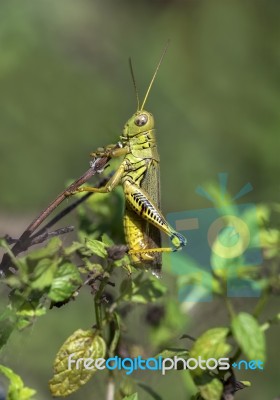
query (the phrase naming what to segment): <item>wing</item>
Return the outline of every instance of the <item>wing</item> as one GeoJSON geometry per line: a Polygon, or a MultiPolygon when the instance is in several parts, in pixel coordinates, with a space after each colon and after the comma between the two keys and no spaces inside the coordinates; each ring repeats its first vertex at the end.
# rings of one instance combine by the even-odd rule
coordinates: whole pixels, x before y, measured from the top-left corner
{"type": "MultiPolygon", "coordinates": [[[[145,174],[141,183],[141,188],[143,188],[155,205],[160,209],[160,173],[159,162],[154,159],[153,158],[145,174]]],[[[161,235],[159,229],[152,225],[144,221],[145,225],[145,238],[149,244],[149,248],[162,248],[161,235]]],[[[151,262],[151,266],[155,275],[159,275],[161,271],[162,261],[162,253],[153,253],[153,262],[151,262]]]]}

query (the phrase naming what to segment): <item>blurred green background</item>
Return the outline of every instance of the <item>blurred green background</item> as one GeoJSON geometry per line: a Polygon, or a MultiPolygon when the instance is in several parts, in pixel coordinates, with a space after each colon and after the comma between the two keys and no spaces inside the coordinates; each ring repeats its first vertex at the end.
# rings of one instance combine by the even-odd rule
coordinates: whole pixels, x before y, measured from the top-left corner
{"type": "MultiPolygon", "coordinates": [[[[35,215],[52,200],[65,186],[66,182],[79,176],[88,168],[89,153],[100,146],[116,142],[126,121],[136,109],[136,101],[128,66],[128,57],[132,56],[140,99],[143,97],[165,44],[170,38],[170,45],[148,100],[146,107],[155,117],[161,160],[162,204],[164,213],[208,207],[208,202],[194,193],[197,185],[216,179],[218,172],[228,172],[232,194],[238,192],[245,182],[251,182],[255,190],[245,199],[254,202],[278,201],[279,184],[280,114],[280,3],[274,0],[247,2],[240,0],[230,2],[220,1],[146,0],[139,1],[117,0],[98,1],[88,0],[1,0],[0,5],[0,217],[0,234],[19,230],[17,219],[12,227],[12,215],[35,215]]],[[[47,399],[46,382],[51,370],[45,371],[43,365],[50,364],[58,347],[67,336],[80,325],[86,327],[86,317],[69,311],[65,326],[61,327],[60,310],[56,310],[57,317],[46,316],[35,327],[28,351],[37,353],[24,369],[27,377],[31,375],[44,395],[41,399],[47,399]],[[50,353],[48,340],[57,342],[50,353]],[[46,325],[50,329],[46,338],[46,325]]],[[[255,400],[272,399],[278,385],[271,369],[270,373],[254,374],[252,378],[253,386],[249,396],[255,400]],[[266,389],[262,394],[262,384],[266,389]]],[[[238,394],[237,399],[247,399],[248,392],[238,394]]],[[[14,345],[16,350],[23,339],[17,338],[14,345]]],[[[184,398],[178,388],[177,400],[184,398]]],[[[88,296],[79,306],[86,307],[88,296]]],[[[23,362],[17,356],[15,361],[19,366],[23,362]]],[[[14,356],[12,351],[5,361],[14,356]]],[[[171,375],[176,381],[176,373],[171,375]]]]}

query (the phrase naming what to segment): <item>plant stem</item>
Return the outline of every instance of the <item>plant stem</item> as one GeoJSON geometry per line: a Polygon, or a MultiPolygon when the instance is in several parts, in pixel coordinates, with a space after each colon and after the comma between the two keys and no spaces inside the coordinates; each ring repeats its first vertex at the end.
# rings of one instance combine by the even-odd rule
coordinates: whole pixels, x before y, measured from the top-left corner
{"type": "Polygon", "coordinates": [[[258,318],[263,310],[268,300],[269,296],[268,296],[269,294],[267,290],[265,290],[262,294],[257,303],[253,312],[253,316],[256,318],[258,318]]]}
{"type": "Polygon", "coordinates": [[[274,316],[274,317],[270,319],[262,325],[261,326],[261,330],[264,331],[265,331],[271,327],[271,325],[276,324],[280,322],[280,313],[279,313],[274,316]]]}
{"type": "Polygon", "coordinates": [[[235,316],[235,311],[231,302],[228,297],[223,298],[225,299],[225,302],[228,313],[231,319],[233,319],[235,316]]]}
{"type": "Polygon", "coordinates": [[[104,290],[110,278],[111,273],[113,269],[113,263],[110,263],[104,275],[97,292],[94,299],[95,306],[96,322],[97,327],[100,331],[102,328],[102,316],[101,299],[104,290]]]}
{"type": "Polygon", "coordinates": [[[107,386],[106,400],[114,400],[115,390],[115,384],[114,380],[112,376],[109,376],[109,378],[107,386]]]}

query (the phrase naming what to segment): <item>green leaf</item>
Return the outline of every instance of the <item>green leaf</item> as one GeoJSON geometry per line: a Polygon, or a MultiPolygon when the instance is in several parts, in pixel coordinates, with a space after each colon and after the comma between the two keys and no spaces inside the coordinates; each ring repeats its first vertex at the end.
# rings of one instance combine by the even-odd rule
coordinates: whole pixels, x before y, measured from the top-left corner
{"type": "MultiPolygon", "coordinates": [[[[226,338],[229,332],[229,329],[224,327],[211,328],[213,329],[208,330],[199,337],[195,342],[190,352],[190,357],[193,358],[198,359],[199,355],[204,361],[210,358],[220,359],[219,358],[223,357],[230,351],[231,347],[227,342],[226,344],[226,338]]],[[[205,370],[198,368],[191,370],[192,375],[201,375],[205,373],[205,370]]]]}
{"type": "Polygon", "coordinates": [[[200,394],[204,400],[220,400],[223,392],[223,386],[222,382],[218,379],[214,378],[208,383],[202,385],[198,385],[200,393],[200,394]]]}
{"type": "Polygon", "coordinates": [[[75,252],[83,247],[83,244],[79,242],[74,241],[70,246],[64,249],[64,254],[67,258],[68,257],[72,254],[75,253],[75,252]]]}
{"type": "Polygon", "coordinates": [[[41,290],[47,287],[51,286],[53,279],[57,266],[57,262],[52,262],[50,259],[46,258],[42,258],[38,263],[34,271],[31,276],[32,284],[31,282],[31,287],[34,289],[41,290]]]}
{"type": "Polygon", "coordinates": [[[265,361],[266,355],[266,350],[265,337],[263,332],[256,319],[251,315],[244,312],[240,312],[232,321],[232,329],[233,335],[239,345],[246,356],[250,360],[258,360],[265,361]]]}
{"type": "Polygon", "coordinates": [[[83,330],[79,329],[68,338],[57,353],[54,363],[54,375],[49,384],[50,390],[53,396],[58,397],[64,397],[76,391],[90,379],[97,370],[94,365],[89,367],[93,369],[86,369],[83,362],[76,363],[79,358],[90,359],[104,358],[106,353],[106,344],[102,337],[98,335],[97,331],[93,330],[83,330]],[[69,356],[72,355],[72,359],[75,363],[71,364],[72,368],[69,369],[69,356]]]}
{"type": "Polygon", "coordinates": [[[19,331],[21,331],[28,327],[31,327],[29,326],[33,323],[27,318],[20,318],[17,323],[17,327],[19,331]]]}
{"type": "Polygon", "coordinates": [[[94,263],[90,262],[90,260],[86,258],[84,259],[85,267],[79,268],[79,271],[83,273],[93,272],[96,274],[100,273],[100,274],[104,273],[104,270],[101,264],[94,263]]]}
{"type": "Polygon", "coordinates": [[[0,332],[0,349],[5,345],[14,329],[16,325],[16,318],[13,311],[7,309],[1,313],[0,316],[0,323],[1,327],[0,332]]]}
{"type": "Polygon", "coordinates": [[[228,226],[221,231],[212,245],[212,250],[210,263],[215,275],[224,280],[237,276],[237,269],[239,265],[244,265],[243,257],[239,255],[240,256],[235,256],[234,253],[237,245],[242,246],[243,241],[241,240],[239,235],[236,231],[234,227],[228,226]]]}
{"type": "Polygon", "coordinates": [[[20,376],[14,373],[11,369],[4,366],[0,365],[0,372],[6,376],[9,379],[10,383],[8,391],[8,395],[7,400],[31,400],[34,395],[36,391],[30,388],[24,386],[23,382],[20,376]]]}
{"type": "Polygon", "coordinates": [[[79,272],[76,266],[70,263],[66,263],[60,266],[59,266],[55,274],[48,296],[52,301],[58,302],[63,301],[67,299],[73,294],[77,287],[81,284],[81,280],[79,272]]]}
{"type": "Polygon", "coordinates": [[[104,233],[101,238],[103,243],[107,246],[105,247],[109,247],[114,245],[114,241],[105,233],[104,233]]]}
{"type": "Polygon", "coordinates": [[[161,283],[157,278],[151,278],[145,280],[138,283],[138,282],[132,281],[128,282],[127,279],[122,285],[121,290],[125,292],[123,299],[127,301],[144,304],[150,303],[155,301],[161,297],[165,294],[167,290],[166,286],[161,283]],[[123,289],[126,288],[126,290],[123,289]]]}
{"type": "Polygon", "coordinates": [[[123,379],[121,381],[119,385],[119,395],[123,397],[128,396],[135,392],[135,381],[129,376],[125,375],[123,379]]]}
{"type": "Polygon", "coordinates": [[[175,356],[178,357],[185,358],[187,359],[189,355],[189,351],[185,349],[165,349],[155,356],[157,358],[161,356],[163,358],[174,358],[175,356]]]}
{"type": "Polygon", "coordinates": [[[28,308],[28,303],[26,303],[26,306],[19,311],[16,312],[16,315],[20,316],[29,317],[33,318],[41,316],[46,314],[46,308],[42,307],[35,309],[30,305],[28,308]]]}
{"type": "Polygon", "coordinates": [[[241,383],[246,387],[251,387],[251,382],[249,381],[240,381],[240,383],[241,383]]]}
{"type": "Polygon", "coordinates": [[[136,392],[132,394],[123,398],[122,400],[138,400],[138,393],[136,392]]]}
{"type": "Polygon", "coordinates": [[[108,257],[107,256],[106,244],[100,241],[92,239],[86,239],[85,247],[91,251],[94,254],[102,258],[108,257]]]}
{"type": "Polygon", "coordinates": [[[36,261],[45,258],[52,258],[58,252],[61,247],[62,243],[60,238],[58,237],[54,237],[48,242],[47,246],[31,252],[32,253],[28,254],[27,259],[29,261],[36,261]]]}
{"type": "Polygon", "coordinates": [[[177,276],[177,281],[179,288],[179,298],[181,302],[198,302],[206,298],[214,292],[219,294],[222,293],[222,289],[221,284],[213,275],[212,271],[207,271],[202,268],[200,264],[189,256],[183,255],[178,252],[171,256],[175,258],[173,262],[174,272],[177,276]],[[190,286],[193,288],[190,290],[190,286]]]}

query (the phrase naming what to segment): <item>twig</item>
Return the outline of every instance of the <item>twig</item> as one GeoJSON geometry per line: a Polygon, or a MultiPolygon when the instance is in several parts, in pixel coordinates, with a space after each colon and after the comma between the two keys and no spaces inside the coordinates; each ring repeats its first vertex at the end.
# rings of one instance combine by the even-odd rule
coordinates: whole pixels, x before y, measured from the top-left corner
{"type": "MultiPolygon", "coordinates": [[[[46,230],[39,233],[41,234],[35,234],[37,235],[31,237],[29,247],[30,247],[34,245],[42,243],[47,240],[51,238],[51,237],[63,235],[73,231],[74,230],[74,226],[68,226],[66,227],[57,229],[57,230],[50,232],[46,230]]],[[[5,239],[8,245],[14,244],[19,240],[17,239],[11,238],[11,237],[7,235],[6,234],[5,239]]]]}
{"type": "Polygon", "coordinates": [[[30,237],[31,242],[29,247],[34,245],[37,244],[43,243],[45,241],[53,237],[63,235],[73,231],[74,230],[74,226],[68,226],[66,227],[57,229],[57,230],[50,232],[46,232],[31,238],[30,237]]]}
{"type": "MultiPolygon", "coordinates": [[[[42,228],[30,237],[32,238],[36,237],[41,234],[45,231],[50,228],[64,217],[67,215],[72,211],[79,205],[89,198],[90,196],[94,194],[94,192],[89,192],[84,195],[78,199],[73,202],[73,203],[66,207],[60,212],[50,221],[42,228]]],[[[112,175],[113,174],[109,174],[108,177],[102,179],[96,186],[96,187],[100,187],[105,185],[108,181],[112,175]]]]}
{"type": "MultiPolygon", "coordinates": [[[[103,157],[97,159],[85,173],[56,197],[56,199],[52,202],[50,204],[38,217],[34,219],[19,238],[12,248],[12,253],[16,256],[20,253],[26,250],[30,245],[30,239],[32,235],[35,231],[45,220],[60,203],[68,197],[67,193],[74,191],[91,178],[95,174],[102,171],[109,160],[109,157],[103,157]]],[[[9,271],[11,260],[10,256],[6,253],[3,257],[2,261],[0,265],[0,275],[4,276],[9,273],[9,271]]],[[[42,233],[40,230],[39,235],[42,233]]],[[[83,196],[86,197],[87,195],[83,196]]],[[[48,226],[49,224],[45,225],[48,226]]]]}

